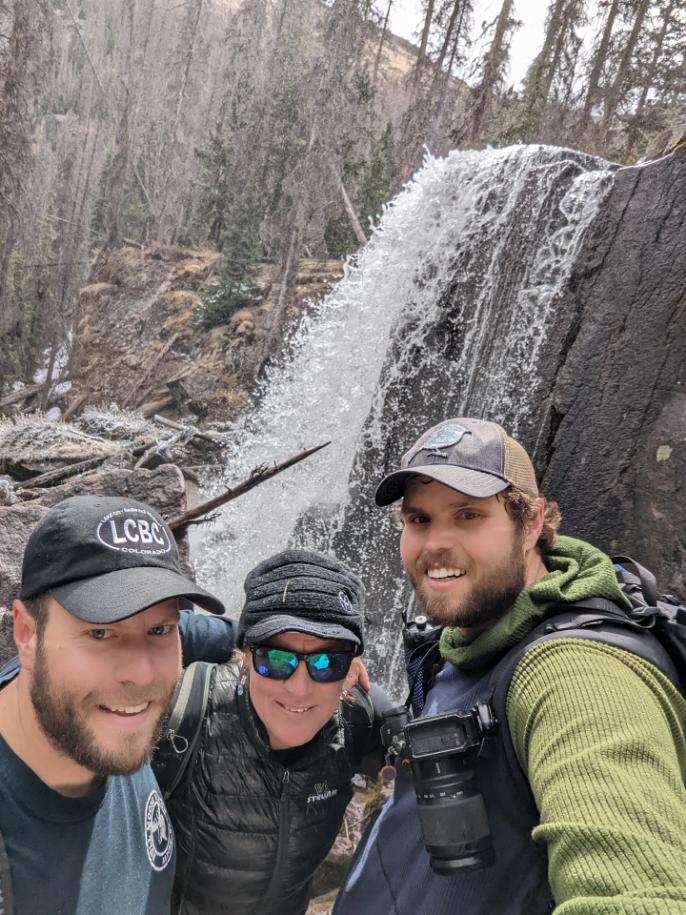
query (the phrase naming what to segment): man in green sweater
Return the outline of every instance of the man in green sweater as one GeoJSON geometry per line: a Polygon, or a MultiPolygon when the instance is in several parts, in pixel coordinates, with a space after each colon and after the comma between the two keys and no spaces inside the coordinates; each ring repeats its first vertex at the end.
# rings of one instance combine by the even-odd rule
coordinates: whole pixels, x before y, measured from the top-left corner
{"type": "MultiPolygon", "coordinates": [[[[393,795],[363,839],[334,910],[335,915],[418,915],[536,915],[553,911],[561,915],[636,915],[686,913],[686,742],[684,732],[686,701],[672,680],[639,655],[599,641],[553,635],[529,648],[515,667],[507,695],[505,718],[526,791],[521,793],[500,763],[481,757],[476,764],[495,854],[493,864],[481,870],[458,868],[448,877],[432,872],[420,827],[412,777],[400,766],[393,795]]],[[[560,613],[560,605],[601,597],[628,608],[608,556],[589,544],[557,533],[560,517],[557,506],[540,496],[531,462],[525,450],[497,424],[470,418],[450,419],[425,432],[378,488],[375,501],[382,506],[401,500],[401,557],[421,608],[428,618],[441,627],[439,668],[423,697],[422,717],[471,708],[489,696],[489,681],[497,662],[546,618],[560,613]]]]}

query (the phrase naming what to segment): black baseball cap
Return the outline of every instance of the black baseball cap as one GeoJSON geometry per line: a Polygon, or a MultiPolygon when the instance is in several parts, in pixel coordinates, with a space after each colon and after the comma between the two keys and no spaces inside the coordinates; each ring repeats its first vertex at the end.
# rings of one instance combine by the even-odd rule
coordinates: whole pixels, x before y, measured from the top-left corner
{"type": "Polygon", "coordinates": [[[239,646],[258,644],[271,637],[287,631],[296,631],[326,639],[339,639],[353,642],[362,652],[364,639],[364,609],[365,591],[361,580],[346,566],[334,558],[315,551],[290,549],[275,555],[259,564],[247,575],[244,585],[246,598],[239,622],[237,642],[239,646]]]}
{"type": "Polygon", "coordinates": [[[407,479],[416,475],[428,477],[469,496],[487,498],[513,485],[536,498],[538,491],[534,469],[530,458],[525,449],[517,442],[497,423],[469,417],[462,417],[443,421],[425,432],[401,458],[400,469],[389,474],[380,483],[375,494],[376,505],[388,505],[403,497],[407,479]]]}
{"type": "Polygon", "coordinates": [[[213,613],[221,614],[226,611],[218,599],[197,586],[185,573],[180,563],[177,544],[169,527],[155,510],[143,503],[126,498],[82,495],[68,498],[55,505],[31,533],[23,556],[21,600],[49,594],[76,618],[93,623],[112,623],[126,618],[152,605],[173,597],[182,597],[213,613]]]}

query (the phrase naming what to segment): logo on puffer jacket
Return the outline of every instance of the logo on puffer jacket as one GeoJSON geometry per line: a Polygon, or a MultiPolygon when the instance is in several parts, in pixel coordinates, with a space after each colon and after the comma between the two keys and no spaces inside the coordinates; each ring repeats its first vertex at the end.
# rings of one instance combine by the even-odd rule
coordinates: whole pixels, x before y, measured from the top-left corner
{"type": "Polygon", "coordinates": [[[335,797],[338,793],[338,788],[330,789],[325,781],[320,783],[315,783],[314,787],[314,793],[307,797],[307,804],[329,800],[330,798],[335,797]]]}
{"type": "Polygon", "coordinates": [[[159,521],[150,513],[142,509],[130,507],[108,513],[100,522],[97,529],[97,539],[107,548],[121,552],[145,555],[158,555],[169,553],[171,549],[171,537],[165,525],[159,521]]]}
{"type": "Polygon", "coordinates": [[[166,868],[172,857],[174,846],[174,837],[171,822],[162,798],[157,790],[153,790],[149,795],[146,803],[144,815],[145,839],[148,858],[152,868],[156,871],[161,871],[166,868]]]}

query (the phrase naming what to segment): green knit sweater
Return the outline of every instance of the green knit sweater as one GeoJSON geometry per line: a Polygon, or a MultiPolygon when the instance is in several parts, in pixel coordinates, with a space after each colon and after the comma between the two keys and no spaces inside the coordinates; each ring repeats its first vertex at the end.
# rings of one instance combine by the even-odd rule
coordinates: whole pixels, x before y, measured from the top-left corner
{"type": "MultiPolygon", "coordinates": [[[[560,638],[531,649],[516,668],[508,695],[507,717],[516,750],[540,812],[540,823],[533,831],[533,839],[547,844],[550,882],[558,915],[686,915],[686,740],[684,731],[686,701],[671,683],[650,664],[629,653],[600,643],[560,638]]],[[[468,667],[516,643],[559,603],[597,595],[623,601],[609,558],[587,543],[567,537],[559,537],[552,555],[545,560],[550,573],[521,594],[509,614],[469,643],[456,628],[443,631],[441,654],[457,666],[468,667]]]]}

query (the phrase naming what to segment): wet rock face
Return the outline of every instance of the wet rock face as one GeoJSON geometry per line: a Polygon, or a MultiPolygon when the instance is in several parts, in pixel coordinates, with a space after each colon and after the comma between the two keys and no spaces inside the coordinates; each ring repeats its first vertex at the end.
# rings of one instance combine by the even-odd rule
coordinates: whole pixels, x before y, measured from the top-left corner
{"type": "Polygon", "coordinates": [[[627,552],[654,570],[661,588],[686,595],[686,296],[686,155],[674,155],[643,167],[621,169],[616,175],[612,192],[596,218],[571,280],[569,291],[560,304],[568,316],[567,343],[548,403],[547,433],[537,456],[545,490],[561,503],[566,531],[590,540],[608,551],[627,552]]]}
{"type": "Polygon", "coordinates": [[[427,426],[457,414],[493,417],[512,430],[533,456],[543,491],[562,506],[563,532],[589,540],[606,551],[628,553],[654,570],[661,588],[686,594],[686,329],[686,156],[675,155],[646,166],[609,171],[607,185],[595,185],[600,199],[563,283],[555,293],[542,328],[522,337],[519,356],[511,346],[518,319],[517,276],[535,237],[555,229],[555,220],[545,223],[576,176],[597,166],[585,156],[566,153],[567,165],[550,188],[550,207],[512,213],[506,252],[514,266],[498,273],[489,311],[484,315],[472,306],[480,284],[464,282],[475,270],[464,265],[465,251],[455,252],[455,280],[438,304],[430,327],[417,334],[412,321],[396,329],[381,382],[383,392],[367,422],[369,432],[351,473],[351,499],[341,533],[334,541],[335,551],[363,572],[368,588],[371,667],[386,668],[400,609],[412,599],[399,562],[397,530],[388,512],[373,507],[374,488],[385,472],[397,468],[401,455],[427,426]],[[536,372],[530,373],[528,364],[537,345],[536,372]],[[516,408],[519,391],[524,391],[527,409],[516,408]],[[391,642],[374,636],[391,633],[391,642]],[[507,377],[500,381],[501,364],[507,377]]]}

